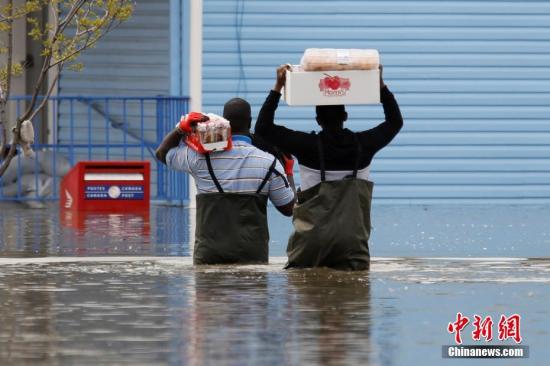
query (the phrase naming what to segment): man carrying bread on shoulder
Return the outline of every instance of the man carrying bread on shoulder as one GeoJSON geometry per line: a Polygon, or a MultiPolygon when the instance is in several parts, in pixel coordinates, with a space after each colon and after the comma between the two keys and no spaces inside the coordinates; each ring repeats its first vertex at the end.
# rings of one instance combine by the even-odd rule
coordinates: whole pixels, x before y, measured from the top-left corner
{"type": "Polygon", "coordinates": [[[272,155],[259,149],[253,145],[250,133],[251,117],[251,108],[248,102],[239,98],[233,98],[225,104],[222,118],[229,122],[232,135],[229,139],[232,147],[223,151],[199,152],[190,147],[194,145],[187,138],[197,130],[196,126],[209,120],[209,116],[196,112],[192,112],[182,118],[177,127],[165,137],[156,152],[157,159],[171,169],[187,172],[194,177],[197,188],[197,197],[196,226],[193,256],[194,264],[230,264],[267,263],[269,236],[266,211],[268,198],[283,215],[291,217],[295,199],[293,192],[287,180],[281,163],[272,155]]]}

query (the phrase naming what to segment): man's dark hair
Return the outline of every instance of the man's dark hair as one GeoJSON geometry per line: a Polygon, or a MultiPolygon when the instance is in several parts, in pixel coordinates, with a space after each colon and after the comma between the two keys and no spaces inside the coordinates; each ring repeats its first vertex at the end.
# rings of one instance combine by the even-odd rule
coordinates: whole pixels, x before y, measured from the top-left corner
{"type": "Polygon", "coordinates": [[[241,98],[233,98],[225,103],[223,111],[223,117],[229,121],[232,129],[232,133],[240,133],[249,132],[251,125],[251,108],[249,103],[245,100],[241,98]]]}
{"type": "Polygon", "coordinates": [[[341,128],[343,123],[343,122],[347,120],[347,113],[344,105],[323,105],[321,106],[316,106],[316,118],[318,123],[324,128],[341,128]]]}

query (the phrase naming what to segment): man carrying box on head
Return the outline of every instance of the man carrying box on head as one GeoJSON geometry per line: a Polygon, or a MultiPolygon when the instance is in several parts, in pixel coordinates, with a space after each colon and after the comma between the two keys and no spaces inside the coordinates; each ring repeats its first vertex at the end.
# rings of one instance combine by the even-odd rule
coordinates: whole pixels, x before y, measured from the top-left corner
{"type": "Polygon", "coordinates": [[[373,157],[379,150],[388,145],[401,129],[403,121],[398,104],[382,79],[382,66],[380,66],[380,76],[381,98],[386,120],[375,128],[359,132],[353,132],[343,127],[343,123],[348,119],[344,105],[324,106],[316,106],[316,119],[322,130],[319,134],[296,131],[274,124],[274,115],[286,80],[287,64],[277,68],[277,81],[262,107],[255,128],[255,133],[280,149],[295,156],[300,164],[301,190],[298,194],[298,203],[293,212],[294,232],[289,240],[287,251],[288,257],[287,268],[323,266],[348,270],[361,270],[369,268],[370,257],[368,243],[370,232],[370,212],[373,183],[368,181],[369,169],[373,157]]]}
{"type": "Polygon", "coordinates": [[[294,194],[287,181],[282,166],[274,156],[253,146],[250,139],[251,112],[250,105],[243,99],[233,98],[224,105],[223,117],[230,122],[232,148],[224,151],[200,153],[191,148],[192,144],[181,142],[194,132],[194,126],[209,119],[204,114],[193,112],[182,118],[176,129],[166,136],[156,152],[157,159],[172,169],[187,172],[194,177],[197,187],[196,235],[193,258],[195,264],[250,263],[267,263],[269,235],[267,223],[266,209],[268,197],[283,215],[291,217],[294,204],[294,194]]]}

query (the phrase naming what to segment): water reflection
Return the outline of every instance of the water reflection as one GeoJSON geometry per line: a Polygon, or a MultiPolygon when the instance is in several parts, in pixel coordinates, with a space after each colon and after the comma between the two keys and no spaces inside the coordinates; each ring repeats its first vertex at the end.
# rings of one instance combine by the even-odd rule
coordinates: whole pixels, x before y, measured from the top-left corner
{"type": "Polygon", "coordinates": [[[201,365],[209,363],[222,364],[230,360],[248,360],[253,364],[264,364],[269,361],[281,363],[283,355],[280,340],[286,338],[285,333],[278,327],[280,312],[285,312],[285,304],[287,297],[285,279],[279,276],[268,273],[202,270],[193,274],[193,283],[190,288],[189,307],[189,342],[184,346],[185,357],[192,365],[201,365]],[[279,294],[272,293],[279,289],[279,294]]]}
{"type": "Polygon", "coordinates": [[[236,360],[246,360],[251,364],[323,364],[327,365],[353,363],[368,364],[370,352],[370,297],[368,276],[364,273],[352,275],[323,269],[302,271],[278,272],[255,272],[198,270],[193,274],[194,283],[189,303],[191,327],[194,336],[186,348],[186,358],[191,364],[202,365],[208,361],[220,364],[230,360],[234,365],[236,360]]]}
{"type": "Polygon", "coordinates": [[[68,256],[121,255],[165,255],[174,256],[189,255],[189,210],[179,207],[153,206],[149,212],[137,213],[94,213],[59,211],[57,205],[51,205],[45,209],[28,209],[18,205],[2,203],[0,215],[0,256],[20,257],[68,256]]]}
{"type": "Polygon", "coordinates": [[[212,268],[165,268],[150,263],[128,264],[85,264],[67,263],[2,267],[0,290],[0,312],[4,318],[0,333],[0,360],[10,363],[87,363],[180,364],[184,361],[193,365],[216,364],[325,364],[368,363],[370,352],[370,290],[368,276],[364,273],[351,275],[325,270],[284,272],[280,270],[267,271],[263,269],[237,270],[233,267],[212,268]]]}
{"type": "MultiPolygon", "coordinates": [[[[513,206],[484,206],[378,206],[373,208],[373,233],[370,243],[371,254],[375,256],[454,257],[478,256],[550,257],[550,236],[547,223],[550,212],[549,206],[513,206]]],[[[27,257],[89,255],[144,255],[185,256],[190,255],[190,219],[195,213],[189,209],[178,207],[152,205],[149,215],[121,214],[98,214],[65,216],[59,212],[57,203],[42,209],[28,209],[16,204],[0,203],[0,256],[23,256],[27,257]]],[[[291,220],[279,214],[273,207],[268,207],[268,216],[270,231],[270,256],[283,256],[292,227],[291,220]]]]}
{"type": "Polygon", "coordinates": [[[0,313],[2,317],[0,336],[0,360],[4,360],[3,364],[9,364],[16,360],[27,363],[41,363],[51,360],[50,350],[56,341],[57,335],[55,324],[56,318],[52,310],[55,300],[51,292],[41,290],[49,287],[48,278],[45,273],[30,273],[24,277],[25,282],[21,282],[19,278],[11,276],[3,280],[2,290],[0,294],[0,313]],[[40,345],[34,348],[36,344],[40,345]]]}
{"type": "Polygon", "coordinates": [[[288,275],[289,285],[289,291],[292,295],[291,303],[298,315],[296,320],[299,325],[295,341],[297,354],[302,350],[309,350],[304,353],[305,357],[297,361],[327,365],[360,364],[368,365],[372,356],[370,333],[371,322],[370,299],[370,284],[368,272],[350,273],[333,271],[326,269],[319,270],[293,271],[288,275]]]}
{"type": "Polygon", "coordinates": [[[0,359],[3,364],[41,363],[48,364],[97,364],[99,358],[103,364],[128,362],[127,355],[133,355],[139,364],[153,364],[164,359],[162,349],[171,336],[167,331],[172,326],[167,315],[171,309],[168,302],[170,292],[166,290],[167,277],[145,276],[135,277],[116,270],[86,266],[76,271],[79,276],[74,276],[74,268],[51,268],[41,266],[33,268],[23,268],[3,276],[3,283],[0,287],[0,313],[4,316],[0,333],[0,359]]]}
{"type": "MultiPolygon", "coordinates": [[[[338,365],[346,364],[399,365],[418,359],[425,365],[441,365],[440,347],[451,340],[445,326],[457,313],[494,315],[515,312],[522,314],[524,343],[530,346],[532,364],[542,364],[549,355],[548,338],[550,264],[549,260],[476,260],[392,259],[374,260],[369,273],[338,272],[325,269],[283,271],[283,260],[268,266],[245,266],[193,267],[189,258],[118,259],[114,262],[87,262],[74,258],[62,264],[47,258],[43,260],[29,259],[0,259],[0,364],[60,364],[205,365],[309,364],[338,365]]],[[[485,365],[488,361],[482,360],[476,364],[485,365]]]]}
{"type": "Polygon", "coordinates": [[[10,210],[4,208],[0,217],[0,250],[7,250],[11,252],[17,252],[28,253],[35,256],[41,256],[46,255],[54,238],[55,227],[51,223],[51,215],[44,215],[43,210],[35,210],[39,215],[20,215],[18,208],[10,210]]]}

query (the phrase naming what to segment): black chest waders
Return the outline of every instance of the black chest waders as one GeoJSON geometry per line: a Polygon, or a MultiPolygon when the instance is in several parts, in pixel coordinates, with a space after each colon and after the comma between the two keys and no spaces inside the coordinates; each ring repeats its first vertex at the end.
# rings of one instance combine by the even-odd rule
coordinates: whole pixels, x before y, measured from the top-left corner
{"type": "Polygon", "coordinates": [[[285,268],[325,267],[346,270],[364,270],[369,268],[370,257],[368,244],[371,228],[370,214],[373,186],[372,182],[356,178],[357,174],[361,152],[361,147],[355,134],[356,152],[356,159],[353,174],[339,181],[326,181],[323,148],[320,136],[318,136],[321,182],[313,187],[298,193],[298,204],[294,207],[293,218],[294,231],[289,240],[287,250],[288,262],[285,268]]]}
{"type": "Polygon", "coordinates": [[[209,173],[217,188],[218,193],[203,193],[196,196],[197,209],[196,214],[196,227],[193,260],[194,264],[268,263],[268,250],[269,236],[266,211],[267,207],[267,196],[260,193],[274,171],[276,160],[274,161],[255,194],[225,193],[215,175],[211,163],[209,154],[205,154],[209,173]]]}

